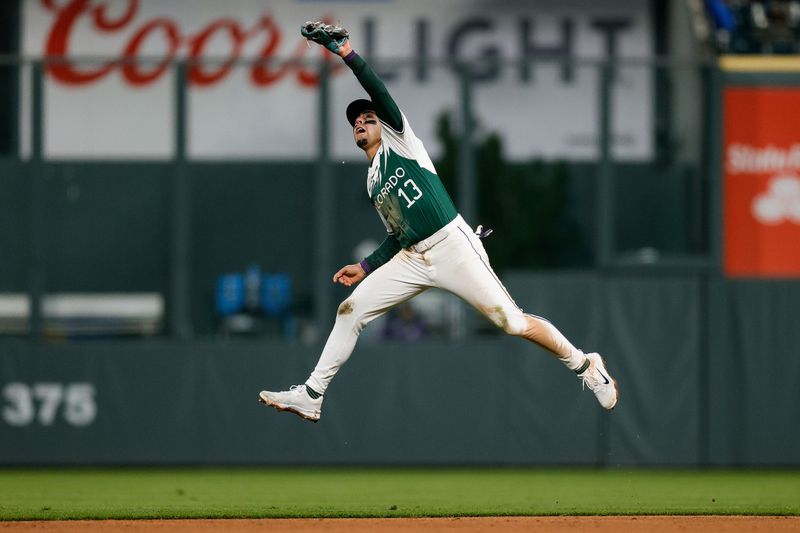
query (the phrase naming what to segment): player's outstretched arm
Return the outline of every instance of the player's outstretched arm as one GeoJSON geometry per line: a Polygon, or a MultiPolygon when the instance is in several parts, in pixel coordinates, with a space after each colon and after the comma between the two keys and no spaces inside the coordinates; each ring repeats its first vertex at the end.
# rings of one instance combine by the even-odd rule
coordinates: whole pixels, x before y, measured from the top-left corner
{"type": "Polygon", "coordinates": [[[344,59],[350,54],[354,52],[350,43],[348,39],[347,41],[345,41],[343,45],[339,47],[339,51],[336,53],[343,59],[344,59]]]}
{"type": "Polygon", "coordinates": [[[351,69],[354,73],[362,86],[369,95],[375,107],[375,111],[379,119],[386,123],[396,131],[400,132],[403,131],[403,120],[399,108],[383,82],[366,61],[350,48],[351,51],[347,55],[342,56],[345,62],[351,69]]]}
{"type": "Polygon", "coordinates": [[[398,132],[403,131],[403,119],[398,106],[389,93],[385,85],[365,60],[353,50],[349,40],[349,33],[342,28],[325,24],[321,22],[307,22],[301,29],[301,34],[307,39],[323,46],[341,57],[354,73],[362,86],[370,96],[375,108],[378,118],[398,132]]]}

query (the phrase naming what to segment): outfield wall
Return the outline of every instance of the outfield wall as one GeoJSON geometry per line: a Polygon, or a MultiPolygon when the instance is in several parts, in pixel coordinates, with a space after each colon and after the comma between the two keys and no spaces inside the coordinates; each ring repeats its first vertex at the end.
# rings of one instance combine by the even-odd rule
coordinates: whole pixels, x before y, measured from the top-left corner
{"type": "Polygon", "coordinates": [[[601,411],[588,391],[581,392],[578,380],[545,353],[518,339],[487,336],[476,340],[409,344],[361,343],[328,392],[322,420],[316,425],[265,408],[255,401],[260,389],[284,387],[303,380],[316,360],[319,347],[275,342],[177,342],[173,341],[37,343],[2,341],[0,371],[3,404],[0,425],[0,462],[4,464],[425,464],[726,465],[800,465],[800,435],[794,422],[800,418],[798,339],[800,322],[792,307],[800,300],[799,282],[734,282],[694,275],[605,276],[600,274],[555,275],[508,275],[508,286],[519,303],[550,318],[579,346],[602,350],[621,385],[621,402],[611,414],[601,411]]]}
{"type": "MultiPolygon", "coordinates": [[[[0,251],[4,251],[0,266],[0,293],[29,293],[31,280],[32,246],[31,210],[32,200],[31,176],[38,172],[43,178],[41,255],[47,293],[131,293],[154,292],[167,296],[172,289],[171,262],[175,245],[170,240],[172,230],[171,165],[153,162],[58,162],[35,168],[30,162],[0,160],[0,251]]],[[[295,316],[310,316],[316,287],[311,266],[318,261],[315,234],[316,205],[309,198],[308,176],[314,173],[313,165],[294,162],[228,162],[220,163],[196,163],[188,166],[192,180],[189,209],[192,214],[189,232],[191,259],[188,269],[190,319],[197,337],[217,334],[219,320],[214,311],[214,285],[219,274],[242,271],[250,264],[257,264],[266,272],[284,272],[292,278],[295,316]]],[[[658,174],[656,164],[619,165],[616,170],[620,204],[634,206],[621,212],[617,238],[623,250],[656,248],[660,254],[686,253],[690,242],[689,205],[679,201],[690,180],[677,169],[671,179],[643,180],[641,176],[658,174]],[[645,224],[639,222],[644,213],[659,213],[645,224]]],[[[332,271],[355,260],[354,251],[364,239],[380,243],[386,231],[363,192],[364,164],[333,165],[332,181],[343,185],[332,204],[332,271]]],[[[590,248],[596,224],[592,214],[597,191],[595,164],[568,165],[569,208],[565,216],[575,226],[579,242],[590,248]]],[[[485,243],[491,258],[508,235],[500,232],[485,243]]],[[[585,251],[587,256],[571,257],[572,265],[591,266],[591,250],[585,251]]],[[[346,295],[345,289],[331,288],[326,274],[324,288],[340,299],[346,295]]],[[[494,228],[492,220],[475,219],[494,228]]]]}

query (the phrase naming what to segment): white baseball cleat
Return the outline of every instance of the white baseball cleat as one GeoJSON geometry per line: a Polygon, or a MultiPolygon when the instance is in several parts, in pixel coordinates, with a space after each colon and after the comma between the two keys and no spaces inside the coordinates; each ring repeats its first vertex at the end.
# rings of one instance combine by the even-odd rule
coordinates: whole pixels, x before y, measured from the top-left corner
{"type": "Polygon", "coordinates": [[[609,410],[614,408],[618,399],[618,389],[617,382],[610,375],[606,369],[602,357],[597,353],[585,354],[590,363],[589,367],[582,373],[578,374],[578,378],[582,380],[583,385],[593,391],[599,402],[604,409],[609,410]]]}
{"type": "Polygon", "coordinates": [[[313,399],[308,393],[305,385],[292,385],[288,391],[275,392],[267,391],[261,391],[259,395],[259,401],[280,411],[286,411],[291,412],[309,421],[316,422],[320,419],[323,396],[313,399]]]}

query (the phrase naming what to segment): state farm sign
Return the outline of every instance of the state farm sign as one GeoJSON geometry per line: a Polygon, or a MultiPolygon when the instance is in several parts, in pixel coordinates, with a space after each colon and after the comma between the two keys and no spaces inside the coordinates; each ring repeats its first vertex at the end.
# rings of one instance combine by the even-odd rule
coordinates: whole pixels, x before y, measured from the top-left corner
{"type": "MultiPolygon", "coordinates": [[[[597,68],[572,63],[543,65],[518,60],[554,57],[592,58],[649,56],[649,16],[645,3],[604,0],[562,7],[550,2],[510,3],[499,10],[497,3],[480,0],[348,2],[278,0],[194,1],[132,0],[24,0],[23,50],[26,56],[58,58],[48,65],[45,92],[45,156],[72,158],[140,157],[162,159],[174,155],[174,107],[175,59],[188,59],[189,104],[188,151],[192,158],[262,157],[312,159],[317,125],[318,60],[329,61],[333,67],[331,133],[334,157],[357,158],[342,111],[349,101],[364,93],[340,61],[317,47],[309,49],[297,31],[304,20],[322,18],[340,21],[351,29],[353,46],[367,58],[402,60],[393,64],[373,62],[417,132],[435,156],[435,118],[445,111],[458,111],[459,85],[453,59],[470,63],[476,80],[475,109],[482,129],[500,133],[510,157],[529,158],[535,156],[587,159],[597,157],[597,68]]],[[[614,92],[614,154],[625,159],[649,158],[651,151],[651,72],[641,67],[620,70],[614,92]]],[[[28,123],[22,122],[23,153],[28,149],[28,123]]],[[[22,94],[29,95],[28,79],[23,77],[22,94]]]]}
{"type": "Polygon", "coordinates": [[[800,276],[800,132],[796,129],[800,119],[800,90],[791,88],[761,87],[725,88],[724,107],[725,112],[724,191],[724,268],[727,275],[753,277],[800,276]]]}

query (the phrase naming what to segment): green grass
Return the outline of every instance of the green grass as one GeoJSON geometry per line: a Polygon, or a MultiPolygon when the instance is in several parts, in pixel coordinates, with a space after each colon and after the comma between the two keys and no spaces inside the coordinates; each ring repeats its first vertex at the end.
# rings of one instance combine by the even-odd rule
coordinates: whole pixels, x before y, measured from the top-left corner
{"type": "Polygon", "coordinates": [[[0,520],[59,519],[244,517],[358,517],[528,515],[703,514],[800,515],[800,471],[723,471],[492,469],[251,469],[62,469],[58,470],[24,469],[0,470],[0,520]]]}

